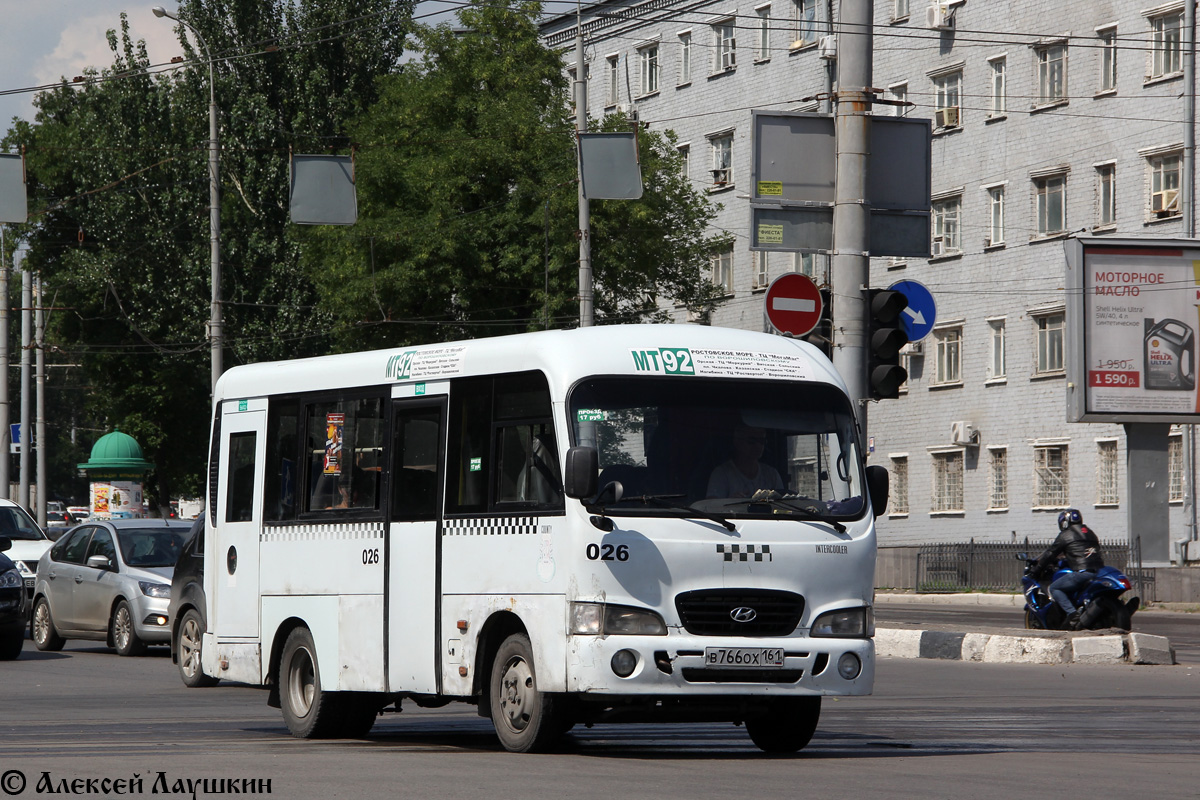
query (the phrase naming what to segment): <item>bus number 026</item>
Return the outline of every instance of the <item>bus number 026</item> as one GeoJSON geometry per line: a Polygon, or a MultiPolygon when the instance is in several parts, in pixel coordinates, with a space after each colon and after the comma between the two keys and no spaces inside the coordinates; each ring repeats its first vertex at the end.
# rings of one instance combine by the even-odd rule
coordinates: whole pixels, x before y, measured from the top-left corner
{"type": "Polygon", "coordinates": [[[377,564],[379,561],[379,548],[369,548],[362,551],[362,562],[364,565],[373,564],[377,564]]]}
{"type": "Polygon", "coordinates": [[[624,562],[629,560],[629,550],[628,545],[616,545],[608,544],[600,545],[595,543],[587,544],[586,551],[586,556],[588,560],[620,561],[624,562]]]}

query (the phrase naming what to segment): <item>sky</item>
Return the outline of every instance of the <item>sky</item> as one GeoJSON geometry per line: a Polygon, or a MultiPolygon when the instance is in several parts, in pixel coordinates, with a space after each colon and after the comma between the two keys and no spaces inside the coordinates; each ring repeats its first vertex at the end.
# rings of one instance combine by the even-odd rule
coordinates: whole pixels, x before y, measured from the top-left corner
{"type": "MultiPolygon", "coordinates": [[[[0,130],[8,131],[14,116],[29,120],[33,118],[33,92],[14,91],[56,82],[65,76],[69,80],[89,66],[100,68],[111,65],[112,59],[105,34],[108,29],[119,29],[121,11],[127,12],[133,38],[146,40],[151,63],[163,63],[182,53],[174,31],[175,23],[169,19],[155,17],[150,9],[159,4],[172,11],[178,6],[173,0],[0,0],[0,130]]],[[[418,12],[426,23],[443,21],[447,4],[427,0],[419,4],[418,12]]]]}

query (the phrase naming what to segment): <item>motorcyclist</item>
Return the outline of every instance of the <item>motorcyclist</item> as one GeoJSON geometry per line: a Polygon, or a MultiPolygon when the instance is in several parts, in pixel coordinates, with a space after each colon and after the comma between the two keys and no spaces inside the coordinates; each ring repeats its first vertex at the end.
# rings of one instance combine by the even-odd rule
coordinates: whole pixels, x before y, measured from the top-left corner
{"type": "Polygon", "coordinates": [[[1049,587],[1049,593],[1066,615],[1067,627],[1072,630],[1078,629],[1083,608],[1076,608],[1072,599],[1073,594],[1089,584],[1095,577],[1098,570],[1104,566],[1099,539],[1093,531],[1083,524],[1082,515],[1077,509],[1069,508],[1060,513],[1058,517],[1059,534],[1053,543],[1038,559],[1035,570],[1039,572],[1060,556],[1064,556],[1072,571],[1054,581],[1049,587]]]}

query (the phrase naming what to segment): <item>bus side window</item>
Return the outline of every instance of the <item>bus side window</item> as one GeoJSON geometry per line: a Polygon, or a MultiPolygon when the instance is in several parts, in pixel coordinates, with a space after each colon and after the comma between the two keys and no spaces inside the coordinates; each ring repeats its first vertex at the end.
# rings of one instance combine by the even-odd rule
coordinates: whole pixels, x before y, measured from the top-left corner
{"type": "Polygon", "coordinates": [[[225,522],[251,521],[253,517],[253,502],[255,471],[256,432],[243,432],[229,434],[226,470],[228,477],[225,522]]]}
{"type": "Polygon", "coordinates": [[[378,397],[368,398],[308,404],[305,429],[307,460],[307,487],[304,511],[347,510],[379,510],[380,459],[383,444],[382,401],[378,397]]]}
{"type": "Polygon", "coordinates": [[[394,465],[392,473],[392,520],[403,521],[431,520],[437,517],[440,427],[440,410],[434,407],[397,410],[394,428],[394,465]]]}
{"type": "Polygon", "coordinates": [[[265,520],[277,521],[294,519],[296,510],[299,409],[295,398],[276,402],[273,398],[268,421],[264,513],[265,520]]]}

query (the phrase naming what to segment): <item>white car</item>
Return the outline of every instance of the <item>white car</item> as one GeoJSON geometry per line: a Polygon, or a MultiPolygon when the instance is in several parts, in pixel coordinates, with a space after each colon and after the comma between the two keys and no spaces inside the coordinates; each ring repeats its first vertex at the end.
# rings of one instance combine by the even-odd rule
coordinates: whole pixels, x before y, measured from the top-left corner
{"type": "Polygon", "coordinates": [[[15,564],[23,579],[27,593],[32,597],[38,562],[42,555],[53,545],[53,541],[47,536],[28,513],[18,504],[6,499],[0,499],[0,535],[12,539],[12,548],[5,553],[15,564]]]}

